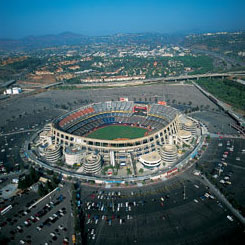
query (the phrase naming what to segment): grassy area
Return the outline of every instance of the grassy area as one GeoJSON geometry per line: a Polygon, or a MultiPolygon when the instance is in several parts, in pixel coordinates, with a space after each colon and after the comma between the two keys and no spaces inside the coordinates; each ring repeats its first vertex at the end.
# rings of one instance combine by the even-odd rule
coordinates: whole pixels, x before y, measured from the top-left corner
{"type": "Polygon", "coordinates": [[[111,125],[101,128],[100,128],[93,132],[88,135],[87,136],[87,137],[92,138],[108,140],[120,139],[124,138],[131,139],[142,137],[144,136],[145,132],[147,132],[147,130],[142,128],[128,126],[122,125],[111,125]]]}
{"type": "Polygon", "coordinates": [[[216,79],[211,80],[207,79],[199,79],[197,82],[198,84],[216,97],[224,102],[233,106],[236,108],[244,111],[245,109],[245,86],[236,82],[225,79],[226,80],[216,79]]]}

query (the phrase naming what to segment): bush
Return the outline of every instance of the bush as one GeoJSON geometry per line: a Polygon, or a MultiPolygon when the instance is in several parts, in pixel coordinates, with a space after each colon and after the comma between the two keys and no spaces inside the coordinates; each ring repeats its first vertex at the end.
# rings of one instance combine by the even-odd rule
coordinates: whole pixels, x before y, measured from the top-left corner
{"type": "Polygon", "coordinates": [[[139,174],[140,172],[142,174],[144,171],[143,167],[142,169],[141,167],[139,170],[139,174]]]}

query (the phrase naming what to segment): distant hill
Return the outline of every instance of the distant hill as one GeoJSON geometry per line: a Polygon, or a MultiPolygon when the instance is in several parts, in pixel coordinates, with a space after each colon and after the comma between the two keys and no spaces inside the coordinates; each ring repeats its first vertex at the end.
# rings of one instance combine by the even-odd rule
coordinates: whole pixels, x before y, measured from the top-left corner
{"type": "Polygon", "coordinates": [[[18,40],[10,39],[0,39],[0,51],[23,51],[44,48],[56,46],[69,45],[80,45],[98,43],[102,43],[124,45],[142,44],[146,44],[152,46],[161,45],[169,43],[174,43],[182,40],[183,36],[179,35],[172,35],[156,33],[149,33],[127,34],[120,34],[100,36],[87,36],[79,34],[69,32],[65,32],[60,34],[54,35],[32,36],[28,36],[22,39],[16,39],[18,40]]]}
{"type": "Polygon", "coordinates": [[[0,39],[0,50],[8,51],[21,50],[29,50],[43,48],[55,46],[70,45],[82,44],[86,43],[88,39],[86,36],[67,32],[56,35],[52,35],[34,36],[28,36],[22,39],[15,40],[13,39],[0,39]]]}

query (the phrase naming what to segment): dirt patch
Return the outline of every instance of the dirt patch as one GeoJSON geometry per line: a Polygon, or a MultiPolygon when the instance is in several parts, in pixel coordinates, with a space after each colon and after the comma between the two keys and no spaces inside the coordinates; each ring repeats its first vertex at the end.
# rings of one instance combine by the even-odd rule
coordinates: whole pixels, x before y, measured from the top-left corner
{"type": "Polygon", "coordinates": [[[118,139],[113,139],[117,141],[124,140],[129,140],[129,138],[116,138],[118,139]]]}

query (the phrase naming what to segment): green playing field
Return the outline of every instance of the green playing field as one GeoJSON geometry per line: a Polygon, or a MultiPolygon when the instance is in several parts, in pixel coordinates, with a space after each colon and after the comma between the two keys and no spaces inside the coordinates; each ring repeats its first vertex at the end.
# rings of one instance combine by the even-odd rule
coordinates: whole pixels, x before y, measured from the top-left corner
{"type": "Polygon", "coordinates": [[[144,136],[145,132],[147,132],[147,129],[135,127],[128,126],[122,125],[111,125],[101,128],[98,129],[88,134],[87,137],[92,138],[107,140],[124,139],[132,139],[142,137],[144,136]]]}

